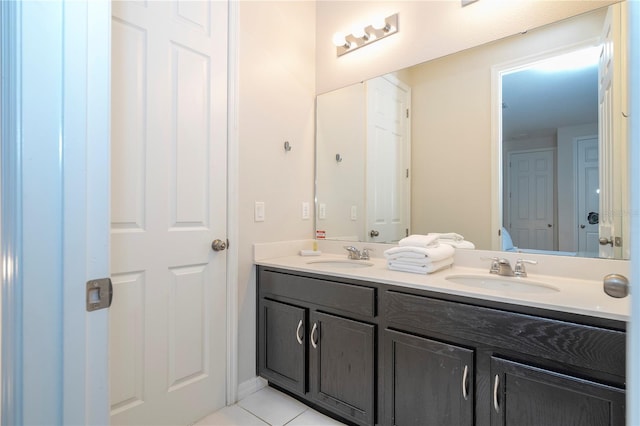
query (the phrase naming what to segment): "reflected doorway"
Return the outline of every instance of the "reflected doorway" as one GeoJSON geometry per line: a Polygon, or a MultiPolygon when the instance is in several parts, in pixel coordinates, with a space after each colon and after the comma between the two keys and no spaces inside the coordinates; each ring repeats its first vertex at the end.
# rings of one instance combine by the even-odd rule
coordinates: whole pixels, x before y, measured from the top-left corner
{"type": "MultiPolygon", "coordinates": [[[[581,156],[578,141],[595,139],[596,155],[598,127],[598,46],[548,56],[500,72],[501,98],[502,201],[503,209],[502,238],[504,250],[552,254],[597,256],[597,252],[587,253],[592,247],[593,234],[587,226],[589,213],[598,213],[598,164],[591,162],[585,167],[586,156],[581,156]],[[589,176],[585,179],[584,175],[588,170],[589,176]]],[[[597,239],[597,223],[594,231],[597,239]]]]}

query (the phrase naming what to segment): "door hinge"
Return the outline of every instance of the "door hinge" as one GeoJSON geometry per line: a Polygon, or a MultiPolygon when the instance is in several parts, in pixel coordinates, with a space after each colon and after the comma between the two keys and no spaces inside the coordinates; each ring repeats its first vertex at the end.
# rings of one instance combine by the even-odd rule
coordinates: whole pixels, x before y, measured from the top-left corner
{"type": "Polygon", "coordinates": [[[409,118],[409,110],[407,107],[406,112],[406,118],[409,118]]]}
{"type": "Polygon", "coordinates": [[[406,169],[406,178],[409,178],[409,169],[406,169]]]}
{"type": "Polygon", "coordinates": [[[405,236],[408,237],[409,235],[409,231],[407,227],[405,230],[405,236]]]}
{"type": "Polygon", "coordinates": [[[86,310],[89,312],[102,309],[109,308],[111,305],[113,297],[113,287],[110,278],[104,278],[98,279],[91,280],[86,283],[86,310]]]}

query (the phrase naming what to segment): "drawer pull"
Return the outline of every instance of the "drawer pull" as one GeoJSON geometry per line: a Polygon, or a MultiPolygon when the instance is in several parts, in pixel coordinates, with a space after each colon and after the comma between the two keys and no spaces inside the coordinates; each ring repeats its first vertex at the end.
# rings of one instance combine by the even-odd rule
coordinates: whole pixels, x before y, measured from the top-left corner
{"type": "Polygon", "coordinates": [[[499,375],[496,375],[494,380],[493,399],[493,403],[495,411],[498,413],[500,412],[500,409],[498,401],[498,397],[499,379],[499,375]]]}
{"type": "Polygon", "coordinates": [[[317,341],[314,336],[316,334],[317,328],[317,323],[314,323],[311,333],[310,339],[311,341],[311,343],[314,349],[317,348],[317,341]]]}
{"type": "Polygon", "coordinates": [[[304,321],[300,320],[297,327],[296,332],[296,338],[297,342],[301,345],[303,344],[302,338],[300,335],[300,331],[302,327],[304,321]]]}
{"type": "Polygon", "coordinates": [[[465,400],[469,399],[468,398],[468,367],[469,366],[465,365],[463,374],[462,383],[462,393],[465,400]]]}

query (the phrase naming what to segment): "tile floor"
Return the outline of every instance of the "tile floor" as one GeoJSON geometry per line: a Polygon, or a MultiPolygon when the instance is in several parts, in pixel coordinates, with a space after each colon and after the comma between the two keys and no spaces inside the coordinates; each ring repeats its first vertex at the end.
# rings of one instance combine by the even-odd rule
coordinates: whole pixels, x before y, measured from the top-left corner
{"type": "Polygon", "coordinates": [[[317,426],[340,425],[343,424],[322,414],[310,408],[293,398],[269,387],[265,387],[243,399],[233,406],[226,407],[212,414],[197,422],[195,426],[277,426],[317,426]]]}

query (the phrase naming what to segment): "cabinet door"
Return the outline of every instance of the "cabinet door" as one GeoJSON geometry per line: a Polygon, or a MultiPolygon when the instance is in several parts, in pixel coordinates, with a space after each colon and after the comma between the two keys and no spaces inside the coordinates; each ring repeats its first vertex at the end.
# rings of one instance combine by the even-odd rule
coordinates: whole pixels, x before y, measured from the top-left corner
{"type": "Polygon", "coordinates": [[[625,394],[624,390],[578,378],[495,357],[492,357],[491,362],[491,425],[526,426],[551,425],[572,426],[608,425],[625,426],[625,394]]]}
{"type": "Polygon", "coordinates": [[[456,425],[472,425],[474,404],[474,350],[390,330],[385,330],[384,342],[385,346],[385,424],[394,425],[432,425],[437,426],[456,425]]]}
{"type": "Polygon", "coordinates": [[[375,326],[360,322],[318,312],[311,312],[310,353],[310,381],[312,398],[318,403],[358,424],[369,425],[374,423],[375,335],[375,326]]]}
{"type": "Polygon", "coordinates": [[[261,299],[259,311],[258,349],[259,347],[258,374],[271,382],[298,394],[304,395],[306,391],[306,372],[305,315],[306,309],[266,299],[261,299]]]}

